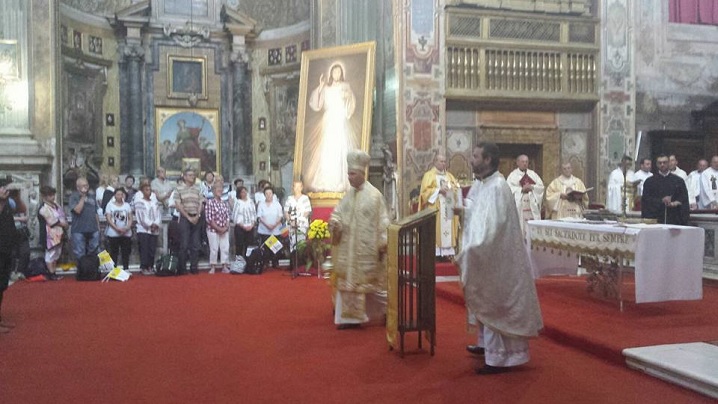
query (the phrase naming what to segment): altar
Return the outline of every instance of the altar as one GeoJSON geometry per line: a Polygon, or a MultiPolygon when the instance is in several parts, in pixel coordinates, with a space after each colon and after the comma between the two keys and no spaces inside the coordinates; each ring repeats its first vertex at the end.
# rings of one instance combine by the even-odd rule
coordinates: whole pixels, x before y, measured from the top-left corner
{"type": "Polygon", "coordinates": [[[592,257],[618,269],[619,294],[622,272],[630,262],[635,267],[635,303],[644,303],[677,300],[702,300],[704,228],[656,224],[636,224],[572,222],[545,220],[528,221],[527,240],[534,278],[552,275],[576,275],[580,257],[592,257]]]}

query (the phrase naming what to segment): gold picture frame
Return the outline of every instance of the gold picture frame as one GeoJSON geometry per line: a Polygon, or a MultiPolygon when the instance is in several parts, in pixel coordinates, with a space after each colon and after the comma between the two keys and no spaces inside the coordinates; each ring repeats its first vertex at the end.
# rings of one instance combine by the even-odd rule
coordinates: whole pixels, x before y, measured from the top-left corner
{"type": "Polygon", "coordinates": [[[200,172],[212,171],[221,173],[221,139],[219,127],[219,111],[215,109],[200,109],[155,107],[156,136],[156,166],[165,168],[168,175],[179,175],[183,169],[183,164],[191,159],[198,159],[200,172]]]}
{"type": "Polygon", "coordinates": [[[368,152],[370,144],[375,61],[375,41],[302,52],[293,175],[295,180],[303,180],[305,190],[315,206],[334,206],[348,188],[346,164],[346,153],[352,149],[360,149],[368,152]]]}
{"type": "Polygon", "coordinates": [[[167,80],[168,94],[168,98],[175,98],[184,99],[192,97],[196,97],[204,100],[208,99],[207,90],[207,60],[205,56],[191,57],[186,56],[168,55],[167,68],[168,75],[167,80]]]}

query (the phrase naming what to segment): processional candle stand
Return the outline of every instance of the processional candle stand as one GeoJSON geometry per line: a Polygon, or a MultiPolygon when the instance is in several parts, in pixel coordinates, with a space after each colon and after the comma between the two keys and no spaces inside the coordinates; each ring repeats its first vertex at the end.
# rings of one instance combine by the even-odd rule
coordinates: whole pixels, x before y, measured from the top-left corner
{"type": "MultiPolygon", "coordinates": [[[[293,238],[294,244],[294,249],[295,250],[291,251],[291,246],[292,244],[290,239],[290,253],[292,256],[292,266],[291,270],[292,276],[292,280],[298,276],[310,276],[311,274],[306,271],[300,272],[299,269],[298,239],[299,233],[299,229],[297,211],[296,206],[291,206],[288,211],[290,219],[289,221],[290,231],[290,238],[293,238]]],[[[306,242],[306,233],[305,235],[305,244],[306,242]]]]}

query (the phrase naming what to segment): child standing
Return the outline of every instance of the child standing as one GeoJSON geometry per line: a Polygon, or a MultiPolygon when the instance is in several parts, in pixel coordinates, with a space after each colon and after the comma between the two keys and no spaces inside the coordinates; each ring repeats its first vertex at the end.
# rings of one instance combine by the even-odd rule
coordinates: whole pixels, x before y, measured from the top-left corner
{"type": "Polygon", "coordinates": [[[38,213],[42,218],[45,223],[46,242],[45,263],[50,274],[47,279],[54,280],[60,280],[61,278],[56,273],[57,262],[61,255],[64,231],[68,228],[68,225],[63,208],[55,202],[56,193],[56,189],[50,186],[42,186],[40,192],[43,203],[38,213]]]}

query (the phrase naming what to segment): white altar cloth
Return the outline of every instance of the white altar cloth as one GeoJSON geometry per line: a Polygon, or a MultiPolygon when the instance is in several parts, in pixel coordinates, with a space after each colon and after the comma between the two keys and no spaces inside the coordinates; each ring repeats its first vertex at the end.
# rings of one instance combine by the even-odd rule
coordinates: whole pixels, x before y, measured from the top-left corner
{"type": "Polygon", "coordinates": [[[528,221],[527,239],[534,278],[550,275],[576,275],[579,254],[596,254],[613,257],[622,261],[633,260],[635,268],[635,289],[636,303],[643,303],[676,300],[702,300],[703,251],[704,247],[704,228],[656,224],[652,225],[640,224],[633,225],[599,224],[545,220],[528,221]]]}

